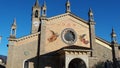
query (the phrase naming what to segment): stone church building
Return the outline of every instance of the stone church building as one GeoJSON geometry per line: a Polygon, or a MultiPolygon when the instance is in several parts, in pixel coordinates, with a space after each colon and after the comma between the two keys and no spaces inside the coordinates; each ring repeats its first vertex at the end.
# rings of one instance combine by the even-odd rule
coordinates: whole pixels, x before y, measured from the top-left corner
{"type": "Polygon", "coordinates": [[[66,7],[65,13],[55,16],[49,18],[48,19],[46,14],[47,8],[46,3],[45,1],[42,7],[40,7],[39,2],[38,0],[37,0],[32,8],[31,26],[32,25],[31,29],[31,33],[28,35],[20,38],[16,38],[16,30],[17,26],[16,21],[15,19],[11,27],[11,33],[9,38],[8,49],[8,56],[6,68],[95,68],[99,67],[100,68],[104,68],[104,62],[109,61],[111,61],[112,62],[115,57],[116,60],[119,56],[119,52],[118,45],[116,42],[116,35],[114,31],[113,29],[111,35],[111,36],[113,43],[113,44],[104,40],[101,38],[96,36],[95,31],[95,24],[93,16],[93,13],[91,9],[89,9],[88,14],[88,19],[87,21],[75,15],[71,12],[71,8],[70,1],[68,0],[67,1],[65,5],[66,7]]]}

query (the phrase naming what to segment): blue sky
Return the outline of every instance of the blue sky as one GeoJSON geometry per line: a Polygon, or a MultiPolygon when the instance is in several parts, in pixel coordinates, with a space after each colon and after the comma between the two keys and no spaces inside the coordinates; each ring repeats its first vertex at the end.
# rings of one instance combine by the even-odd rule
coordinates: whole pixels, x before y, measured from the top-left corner
{"type": "MultiPolygon", "coordinates": [[[[71,9],[72,13],[73,13],[82,18],[86,20],[88,20],[88,9],[91,8],[92,8],[93,11],[96,24],[95,26],[96,28],[96,35],[108,41],[110,41],[110,35],[112,27],[114,28],[116,33],[117,33],[117,39],[119,44],[120,40],[120,7],[120,0],[70,0],[71,4],[71,9]]],[[[18,38],[26,35],[30,34],[31,28],[31,19],[32,7],[35,2],[35,0],[0,0],[0,36],[2,36],[2,40],[0,44],[0,55],[7,55],[8,49],[6,45],[8,44],[8,38],[10,34],[10,29],[12,22],[13,24],[13,19],[16,18],[17,22],[17,36],[18,38]]],[[[47,17],[49,17],[65,13],[65,4],[66,0],[46,0],[47,6],[47,17]]],[[[43,3],[43,0],[39,0],[40,5],[44,4],[43,3]]]]}

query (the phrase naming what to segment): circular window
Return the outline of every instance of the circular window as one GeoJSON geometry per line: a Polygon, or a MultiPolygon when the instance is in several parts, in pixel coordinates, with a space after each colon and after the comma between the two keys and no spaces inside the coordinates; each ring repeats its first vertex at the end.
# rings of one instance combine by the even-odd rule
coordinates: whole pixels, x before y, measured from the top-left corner
{"type": "Polygon", "coordinates": [[[68,44],[72,44],[75,43],[76,39],[76,35],[74,30],[70,28],[66,28],[68,29],[63,30],[62,34],[62,38],[64,42],[68,44]]]}

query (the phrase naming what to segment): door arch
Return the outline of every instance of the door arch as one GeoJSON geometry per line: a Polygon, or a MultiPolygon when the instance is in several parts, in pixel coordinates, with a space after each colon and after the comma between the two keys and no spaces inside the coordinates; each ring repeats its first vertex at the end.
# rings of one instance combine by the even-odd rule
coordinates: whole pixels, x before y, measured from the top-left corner
{"type": "Polygon", "coordinates": [[[67,68],[87,68],[85,62],[82,60],[78,58],[74,58],[76,59],[71,60],[69,64],[69,67],[67,68]]]}
{"type": "Polygon", "coordinates": [[[29,64],[28,60],[25,60],[24,63],[23,68],[29,68],[29,64]]]}

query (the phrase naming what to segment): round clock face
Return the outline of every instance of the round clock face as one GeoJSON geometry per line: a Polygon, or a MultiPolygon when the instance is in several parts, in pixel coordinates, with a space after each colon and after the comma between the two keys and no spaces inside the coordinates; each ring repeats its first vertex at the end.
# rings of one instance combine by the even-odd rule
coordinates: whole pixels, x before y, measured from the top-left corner
{"type": "Polygon", "coordinates": [[[62,38],[64,42],[68,44],[72,44],[75,43],[76,39],[76,34],[74,30],[70,28],[65,28],[67,29],[63,30],[62,34],[62,38]]]}
{"type": "Polygon", "coordinates": [[[34,26],[39,26],[39,22],[38,21],[34,21],[36,22],[33,22],[34,26]]]}

